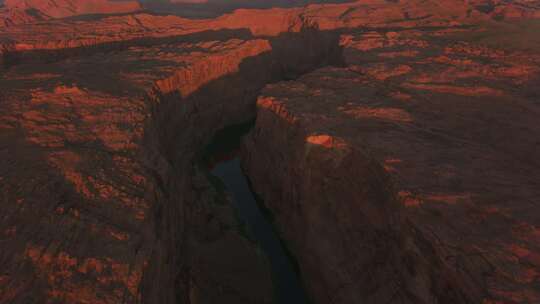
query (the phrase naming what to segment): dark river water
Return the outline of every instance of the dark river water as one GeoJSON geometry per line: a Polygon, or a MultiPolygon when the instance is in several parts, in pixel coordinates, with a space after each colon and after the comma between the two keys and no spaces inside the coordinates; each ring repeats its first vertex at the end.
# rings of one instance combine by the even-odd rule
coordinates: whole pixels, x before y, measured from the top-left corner
{"type": "Polygon", "coordinates": [[[280,304],[306,304],[308,303],[304,290],[293,263],[282,244],[273,227],[271,222],[267,219],[258,204],[251,190],[248,182],[241,169],[240,163],[240,159],[237,157],[232,159],[221,161],[213,167],[211,173],[222,181],[226,188],[233,196],[235,206],[241,219],[246,225],[265,253],[270,261],[273,278],[275,294],[275,303],[280,304]]]}
{"type": "Polygon", "coordinates": [[[238,153],[244,135],[250,131],[254,124],[254,120],[245,123],[229,126],[217,132],[211,141],[202,152],[201,159],[211,171],[211,174],[220,180],[228,192],[232,194],[234,206],[240,219],[245,225],[250,235],[255,239],[270,262],[274,287],[275,304],[305,304],[309,303],[307,298],[292,257],[288,253],[275,230],[273,225],[267,214],[265,214],[252,191],[248,181],[241,168],[241,163],[238,153]]]}

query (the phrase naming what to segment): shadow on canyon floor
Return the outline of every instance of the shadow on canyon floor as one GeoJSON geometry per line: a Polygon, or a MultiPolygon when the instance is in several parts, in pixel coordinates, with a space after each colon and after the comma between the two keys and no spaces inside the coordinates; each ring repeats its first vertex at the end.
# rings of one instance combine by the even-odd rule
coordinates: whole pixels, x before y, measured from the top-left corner
{"type": "MultiPolygon", "coordinates": [[[[337,32],[322,32],[315,28],[305,28],[299,33],[286,33],[269,39],[270,49],[258,55],[243,59],[234,73],[228,73],[196,86],[193,92],[156,93],[157,102],[153,103],[152,115],[146,126],[144,144],[148,156],[160,158],[168,164],[168,172],[149,167],[150,175],[154,177],[157,195],[153,213],[158,215],[155,226],[162,230],[157,234],[167,244],[168,255],[176,269],[190,269],[189,239],[195,237],[188,232],[196,230],[192,223],[195,222],[196,210],[201,204],[196,201],[189,171],[201,151],[217,131],[227,126],[243,122],[254,118],[256,100],[261,89],[267,84],[284,80],[293,79],[324,65],[343,65],[342,51],[337,32]],[[158,227],[176,227],[175,231],[184,231],[180,235],[167,229],[162,229],[158,227]],[[182,256],[178,255],[178,248],[182,248],[182,256]],[[180,219],[179,214],[189,215],[180,219]]],[[[175,299],[181,303],[189,303],[190,291],[195,283],[185,271],[173,279],[164,280],[159,290],[144,288],[143,300],[149,303],[165,301],[172,298],[162,294],[163,289],[176,291],[175,299]]],[[[162,273],[159,269],[166,267],[164,261],[154,260],[145,273],[145,284],[151,286],[151,281],[162,273]]]]}
{"type": "Polygon", "coordinates": [[[211,179],[216,179],[216,187],[233,195],[233,203],[247,238],[253,239],[264,252],[270,263],[273,281],[275,303],[284,304],[288,303],[295,304],[308,303],[307,295],[300,279],[300,271],[298,263],[279,234],[271,213],[253,191],[247,177],[242,171],[240,164],[239,152],[243,139],[255,124],[252,120],[242,124],[230,126],[216,132],[210,143],[202,152],[201,161],[203,167],[211,169],[211,179]]]}

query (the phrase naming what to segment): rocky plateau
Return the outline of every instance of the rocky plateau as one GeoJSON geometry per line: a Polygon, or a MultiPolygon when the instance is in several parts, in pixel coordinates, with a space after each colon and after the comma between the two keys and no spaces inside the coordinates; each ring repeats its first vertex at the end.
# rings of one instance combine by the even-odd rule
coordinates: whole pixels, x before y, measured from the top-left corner
{"type": "Polygon", "coordinates": [[[200,157],[216,132],[228,126],[255,121],[238,152],[245,173],[291,255],[311,304],[403,303],[540,304],[540,39],[540,0],[361,1],[302,5],[250,6],[239,0],[233,10],[217,1],[162,4],[156,13],[149,3],[132,1],[7,0],[0,8],[0,303],[172,303],[195,304],[230,303],[275,303],[275,284],[270,262],[238,218],[229,195],[210,174],[200,157]],[[167,5],[215,5],[216,18],[187,18],[167,5]]]}

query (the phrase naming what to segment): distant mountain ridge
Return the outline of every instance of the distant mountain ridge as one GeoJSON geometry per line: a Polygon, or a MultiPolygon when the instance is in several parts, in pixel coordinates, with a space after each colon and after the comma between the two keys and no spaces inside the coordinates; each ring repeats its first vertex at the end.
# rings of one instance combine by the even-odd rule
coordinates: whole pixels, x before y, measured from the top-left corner
{"type": "Polygon", "coordinates": [[[61,18],[86,14],[105,14],[126,13],[141,10],[141,6],[138,1],[127,0],[123,1],[97,0],[12,0],[5,0],[4,3],[6,9],[24,11],[32,9],[38,10],[43,15],[53,18],[61,18]]]}
{"type": "MultiPolygon", "coordinates": [[[[214,18],[241,8],[251,8],[292,7],[306,5],[312,3],[331,3],[354,2],[346,0],[206,0],[0,0],[0,28],[52,19],[62,18],[81,15],[98,14],[118,14],[135,12],[145,10],[157,13],[175,15],[188,18],[214,18]]],[[[471,12],[475,11],[494,19],[521,19],[540,18],[540,0],[454,0],[440,2],[441,6],[450,7],[469,6],[471,12]]],[[[394,2],[389,0],[371,0],[370,3],[389,3],[394,2]]],[[[401,1],[395,1],[396,5],[401,1]]]]}

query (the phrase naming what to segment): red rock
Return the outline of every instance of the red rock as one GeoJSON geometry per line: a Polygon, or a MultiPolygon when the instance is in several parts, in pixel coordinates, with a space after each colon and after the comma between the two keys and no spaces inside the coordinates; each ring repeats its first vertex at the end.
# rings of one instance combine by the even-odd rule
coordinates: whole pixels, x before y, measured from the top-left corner
{"type": "MultiPolygon", "coordinates": [[[[53,18],[83,14],[115,14],[138,9],[133,2],[11,1],[0,12],[5,17],[0,33],[1,72],[0,83],[0,303],[26,303],[39,300],[66,303],[267,303],[272,293],[267,260],[235,228],[237,224],[229,204],[214,204],[222,199],[194,161],[198,153],[217,129],[253,117],[260,88],[272,82],[258,99],[258,122],[245,148],[245,166],[256,190],[265,197],[301,266],[302,275],[316,303],[517,303],[538,303],[539,220],[532,203],[538,197],[537,142],[539,55],[532,41],[524,41],[530,47],[519,50],[476,45],[472,36],[508,25],[491,20],[497,15],[482,13],[463,1],[392,1],[372,0],[341,4],[313,5],[303,8],[256,10],[241,9],[214,19],[197,20],[140,13],[81,18],[53,18]],[[315,21],[325,33],[303,27],[315,21]],[[341,64],[341,68],[312,69],[329,64],[341,64]],[[345,47],[343,61],[337,43],[345,47]]],[[[497,2],[495,12],[513,7],[509,2],[497,2]]],[[[521,16],[535,15],[538,11],[532,3],[521,16]]]]}
{"type": "Polygon", "coordinates": [[[538,267],[539,249],[535,232],[540,223],[540,215],[532,204],[540,194],[536,169],[540,129],[537,123],[539,109],[534,94],[514,90],[516,82],[529,89],[540,77],[538,49],[525,52],[496,49],[448,39],[429,31],[415,30],[407,35],[365,33],[348,39],[346,54],[347,68],[326,68],[304,76],[297,80],[267,86],[259,99],[257,122],[244,147],[245,167],[255,189],[274,213],[287,241],[298,259],[308,287],[317,300],[331,298],[333,303],[381,303],[398,301],[405,303],[535,303],[540,301],[538,267]],[[404,46],[416,56],[379,57],[379,52],[395,52],[404,46]],[[416,269],[409,273],[402,267],[416,269]],[[386,282],[379,285],[372,280],[386,282]]]}
{"type": "Polygon", "coordinates": [[[474,1],[469,1],[474,7],[494,18],[501,19],[521,19],[525,18],[527,19],[540,18],[540,1],[534,0],[520,0],[514,1],[492,0],[472,0],[474,1]]]}
{"type": "Polygon", "coordinates": [[[4,4],[7,8],[11,9],[25,11],[23,10],[33,9],[48,17],[57,18],[62,18],[72,16],[87,14],[113,14],[133,12],[142,9],[137,1],[120,1],[98,0],[13,0],[6,0],[4,4]]]}

